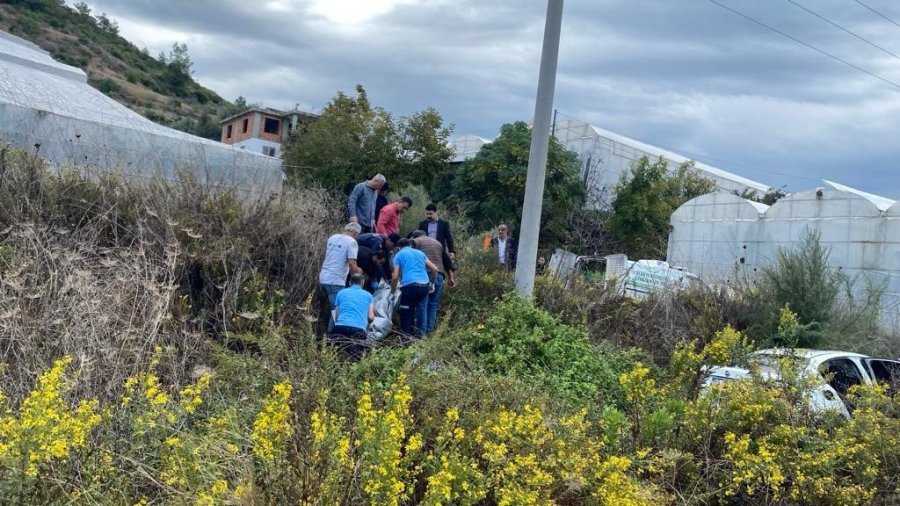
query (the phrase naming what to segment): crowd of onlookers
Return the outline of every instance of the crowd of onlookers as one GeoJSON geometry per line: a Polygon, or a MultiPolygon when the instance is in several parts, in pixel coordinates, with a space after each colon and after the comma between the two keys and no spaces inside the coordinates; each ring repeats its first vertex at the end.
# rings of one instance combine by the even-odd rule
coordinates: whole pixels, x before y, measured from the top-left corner
{"type": "MultiPolygon", "coordinates": [[[[377,174],[372,179],[356,184],[348,199],[348,221],[343,231],[329,237],[319,280],[331,306],[327,334],[330,340],[342,343],[352,357],[358,358],[364,349],[369,325],[375,317],[374,294],[380,290],[390,290],[391,300],[396,300],[400,332],[413,338],[419,338],[434,331],[441,297],[445,287],[455,287],[457,266],[455,245],[449,222],[439,217],[436,204],[427,204],[424,218],[407,237],[400,236],[400,218],[413,204],[411,197],[404,196],[388,204],[388,183],[383,175],[377,174]]],[[[508,225],[500,224],[496,236],[486,236],[484,248],[496,252],[498,263],[511,270],[516,266],[516,245],[509,233],[508,225]]],[[[540,263],[537,270],[544,270],[540,263]]]]}

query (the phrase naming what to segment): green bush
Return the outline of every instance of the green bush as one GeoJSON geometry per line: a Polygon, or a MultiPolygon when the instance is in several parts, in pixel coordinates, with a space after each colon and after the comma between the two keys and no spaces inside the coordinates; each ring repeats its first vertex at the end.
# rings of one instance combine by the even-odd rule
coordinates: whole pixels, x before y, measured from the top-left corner
{"type": "Polygon", "coordinates": [[[511,374],[528,379],[550,390],[555,397],[571,404],[598,407],[604,404],[620,404],[623,398],[618,381],[619,374],[629,368],[634,359],[630,353],[595,347],[585,332],[578,328],[560,323],[558,319],[529,302],[513,296],[507,296],[491,308],[491,313],[485,320],[470,327],[466,341],[469,350],[490,373],[511,374]]]}
{"type": "Polygon", "coordinates": [[[795,249],[780,248],[773,265],[763,268],[761,277],[757,282],[746,289],[744,295],[748,297],[757,309],[755,321],[749,330],[759,342],[768,342],[772,344],[815,348],[826,334],[832,320],[841,289],[851,283],[843,272],[829,265],[830,250],[821,244],[819,232],[809,230],[795,249]],[[786,342],[777,335],[779,311],[786,306],[796,314],[803,329],[795,338],[795,342],[786,342]]]}

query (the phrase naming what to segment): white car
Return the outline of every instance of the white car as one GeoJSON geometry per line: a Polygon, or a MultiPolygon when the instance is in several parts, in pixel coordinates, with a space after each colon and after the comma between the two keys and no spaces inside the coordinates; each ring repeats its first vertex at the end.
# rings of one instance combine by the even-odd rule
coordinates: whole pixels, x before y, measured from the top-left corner
{"type": "MultiPolygon", "coordinates": [[[[806,374],[818,379],[818,385],[814,387],[811,393],[810,404],[815,410],[837,410],[849,419],[852,408],[846,404],[846,394],[852,386],[863,384],[882,383],[888,385],[892,392],[900,385],[900,361],[870,357],[856,353],[840,351],[827,351],[803,349],[764,349],[750,354],[749,361],[758,366],[760,375],[765,378],[778,379],[779,361],[787,357],[797,361],[797,365],[806,374]]],[[[736,367],[716,366],[708,368],[704,386],[708,386],[716,383],[750,377],[749,369],[736,367]]]]}

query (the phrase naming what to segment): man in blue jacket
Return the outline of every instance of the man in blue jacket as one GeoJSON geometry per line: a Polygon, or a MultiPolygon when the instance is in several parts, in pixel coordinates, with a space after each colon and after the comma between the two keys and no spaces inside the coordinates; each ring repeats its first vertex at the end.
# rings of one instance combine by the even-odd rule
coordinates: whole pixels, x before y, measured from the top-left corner
{"type": "Polygon", "coordinates": [[[362,233],[373,233],[377,218],[375,211],[379,191],[386,182],[386,178],[381,174],[377,174],[370,180],[361,182],[356,185],[352,191],[348,199],[348,212],[350,222],[359,223],[362,229],[362,233]]]}

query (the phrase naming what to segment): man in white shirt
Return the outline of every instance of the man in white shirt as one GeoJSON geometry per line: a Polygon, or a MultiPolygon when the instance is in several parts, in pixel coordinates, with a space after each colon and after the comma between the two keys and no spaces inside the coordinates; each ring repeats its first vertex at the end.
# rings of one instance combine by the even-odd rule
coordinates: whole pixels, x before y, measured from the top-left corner
{"type": "Polygon", "coordinates": [[[516,246],[513,238],[508,235],[508,227],[505,223],[498,226],[498,234],[491,239],[491,246],[497,254],[499,263],[511,270],[515,269],[516,263],[516,246]]]}
{"type": "MultiPolygon", "coordinates": [[[[325,256],[319,277],[319,283],[328,295],[331,310],[335,310],[335,300],[338,292],[346,287],[347,276],[351,273],[355,274],[362,273],[357,264],[358,246],[356,240],[361,230],[361,226],[357,223],[347,223],[342,234],[334,234],[328,239],[325,256]]],[[[330,333],[334,325],[333,317],[329,318],[328,331],[330,333]]]]}

